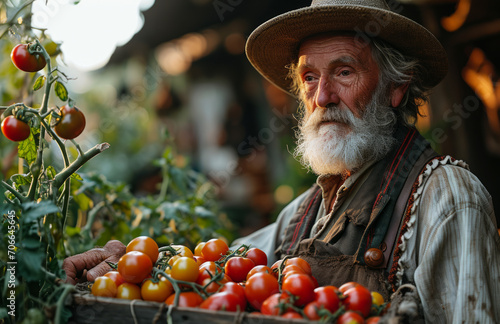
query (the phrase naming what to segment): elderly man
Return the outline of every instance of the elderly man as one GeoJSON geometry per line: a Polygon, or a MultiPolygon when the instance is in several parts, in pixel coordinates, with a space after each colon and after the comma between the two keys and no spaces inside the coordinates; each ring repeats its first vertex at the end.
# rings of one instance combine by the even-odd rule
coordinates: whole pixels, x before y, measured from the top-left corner
{"type": "Polygon", "coordinates": [[[426,92],[442,80],[447,70],[446,53],[434,36],[420,25],[391,11],[383,0],[314,0],[311,6],[280,15],[257,28],[250,36],[247,43],[247,55],[254,67],[271,82],[299,98],[304,114],[299,123],[297,156],[319,176],[316,184],[284,209],[275,223],[237,242],[258,246],[277,258],[287,255],[300,255],[309,261],[320,283],[338,285],[350,281],[357,281],[388,296],[403,285],[416,290],[414,301],[421,305],[420,314],[405,314],[413,320],[423,317],[428,323],[496,323],[500,322],[500,242],[490,195],[476,177],[467,169],[467,165],[448,156],[438,156],[413,127],[426,92]]]}
{"type": "MultiPolygon", "coordinates": [[[[427,323],[500,323],[500,243],[490,196],[478,179],[467,169],[467,165],[448,156],[439,156],[413,127],[426,93],[443,79],[447,70],[446,53],[434,36],[422,26],[390,10],[384,0],[314,0],[311,6],[280,15],[257,28],[248,39],[247,54],[251,63],[267,80],[300,98],[303,115],[299,123],[296,156],[319,176],[316,184],[285,208],[274,223],[234,243],[251,244],[267,252],[270,263],[287,255],[298,255],[309,261],[320,284],[340,285],[349,281],[356,281],[388,297],[393,295],[394,315],[403,316],[411,322],[424,319],[427,323]]],[[[73,259],[64,266],[71,280],[81,270],[74,260],[90,268],[104,259],[124,252],[119,245],[90,253],[102,253],[91,262],[73,259]]]]}

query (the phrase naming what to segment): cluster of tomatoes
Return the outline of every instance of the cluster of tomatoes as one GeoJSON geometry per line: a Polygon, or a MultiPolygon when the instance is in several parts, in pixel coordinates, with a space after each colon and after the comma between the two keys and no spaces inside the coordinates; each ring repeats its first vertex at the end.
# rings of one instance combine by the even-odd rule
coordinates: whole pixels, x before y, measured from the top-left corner
{"type": "Polygon", "coordinates": [[[144,235],[132,240],[127,246],[126,253],[116,265],[116,269],[96,279],[91,288],[93,294],[97,296],[154,301],[182,307],[198,307],[203,309],[231,311],[247,311],[264,315],[313,320],[326,320],[338,323],[377,323],[381,312],[386,308],[387,304],[379,293],[370,291],[360,284],[353,282],[346,283],[338,288],[333,286],[319,286],[311,272],[311,268],[307,261],[298,257],[288,258],[275,262],[270,268],[267,264],[267,255],[261,250],[243,245],[233,252],[222,239],[213,239],[198,244],[193,253],[187,246],[173,245],[159,249],[154,240],[144,235]]]}
{"type": "MultiPolygon", "coordinates": [[[[85,128],[86,122],[84,114],[76,107],[65,105],[58,110],[58,117],[53,128],[56,134],[61,138],[69,140],[75,138],[81,134],[85,128]]],[[[19,44],[11,51],[11,59],[14,65],[20,70],[26,72],[37,72],[43,69],[46,65],[46,61],[43,55],[30,53],[28,44],[19,44]]],[[[30,127],[25,117],[20,115],[9,115],[1,122],[1,130],[5,137],[12,141],[23,141],[29,138],[30,132],[30,127]]]]}

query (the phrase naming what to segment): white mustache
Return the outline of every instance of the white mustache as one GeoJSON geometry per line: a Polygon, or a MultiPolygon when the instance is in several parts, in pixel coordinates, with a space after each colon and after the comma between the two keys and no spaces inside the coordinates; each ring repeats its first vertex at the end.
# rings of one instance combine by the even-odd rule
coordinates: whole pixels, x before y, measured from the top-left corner
{"type": "Polygon", "coordinates": [[[330,107],[325,108],[317,108],[308,116],[306,121],[304,125],[305,128],[315,128],[320,127],[321,123],[328,122],[336,122],[345,124],[348,126],[352,126],[356,123],[357,119],[349,108],[330,107]]]}

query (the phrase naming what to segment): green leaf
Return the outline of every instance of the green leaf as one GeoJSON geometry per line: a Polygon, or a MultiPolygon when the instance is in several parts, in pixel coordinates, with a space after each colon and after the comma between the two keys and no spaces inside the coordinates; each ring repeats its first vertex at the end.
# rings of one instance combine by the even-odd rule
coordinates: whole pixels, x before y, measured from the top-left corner
{"type": "Polygon", "coordinates": [[[67,101],[68,99],[68,92],[66,88],[61,82],[57,81],[55,83],[54,89],[56,94],[59,99],[63,101],[67,101]]]}
{"type": "Polygon", "coordinates": [[[42,265],[45,258],[45,254],[43,249],[36,250],[26,249],[20,249],[16,254],[16,258],[18,263],[19,269],[19,273],[23,273],[23,278],[29,281],[35,281],[39,280],[44,279],[44,274],[41,269],[41,265],[42,265]]]}
{"type": "Polygon", "coordinates": [[[75,173],[74,173],[72,174],[71,174],[70,178],[73,179],[80,181],[83,181],[83,179],[79,174],[75,173]]]}
{"type": "Polygon", "coordinates": [[[45,83],[46,79],[46,77],[42,75],[37,78],[33,86],[33,90],[36,91],[43,87],[45,83]]]}
{"type": "Polygon", "coordinates": [[[196,206],[195,209],[195,213],[198,217],[203,218],[214,218],[215,216],[215,214],[211,211],[201,206],[196,206]]]}
{"type": "Polygon", "coordinates": [[[23,205],[24,212],[21,215],[21,220],[25,223],[33,221],[45,215],[60,212],[60,210],[53,201],[45,200],[38,202],[29,202],[23,205]]]}
{"type": "Polygon", "coordinates": [[[23,174],[14,174],[10,179],[12,182],[16,184],[16,186],[28,185],[30,184],[32,179],[31,176],[30,176],[23,174]]]}
{"type": "Polygon", "coordinates": [[[33,128],[31,133],[29,137],[25,140],[20,142],[18,146],[18,153],[19,157],[25,159],[28,164],[30,164],[36,160],[37,150],[37,146],[35,142],[33,131],[33,128]]]}

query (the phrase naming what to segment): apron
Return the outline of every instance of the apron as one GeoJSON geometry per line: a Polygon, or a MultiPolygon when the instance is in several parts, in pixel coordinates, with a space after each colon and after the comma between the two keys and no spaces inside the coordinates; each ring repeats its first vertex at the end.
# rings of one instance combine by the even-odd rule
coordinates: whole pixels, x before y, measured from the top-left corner
{"type": "Polygon", "coordinates": [[[378,291],[387,301],[395,288],[391,286],[388,280],[388,273],[391,267],[392,256],[410,193],[414,183],[424,166],[437,155],[430,145],[415,129],[400,126],[395,130],[396,146],[385,158],[375,163],[367,179],[356,193],[350,204],[337,219],[334,226],[330,228],[328,234],[322,240],[310,237],[311,229],[315,222],[318,210],[322,202],[321,188],[316,184],[310,189],[310,194],[299,207],[286,229],[284,239],[277,251],[278,256],[299,256],[308,261],[320,286],[331,285],[338,287],[346,282],[353,281],[360,283],[372,291],[378,291]],[[375,258],[369,258],[372,253],[375,258]]]}

